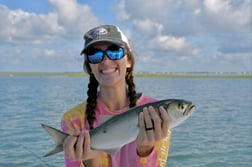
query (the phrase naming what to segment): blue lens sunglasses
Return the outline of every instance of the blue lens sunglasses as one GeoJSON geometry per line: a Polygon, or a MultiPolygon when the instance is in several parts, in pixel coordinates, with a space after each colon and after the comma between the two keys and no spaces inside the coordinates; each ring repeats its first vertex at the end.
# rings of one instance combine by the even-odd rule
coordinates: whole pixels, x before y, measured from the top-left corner
{"type": "Polygon", "coordinates": [[[111,45],[113,46],[108,47],[108,49],[104,51],[101,50],[96,48],[92,48],[86,51],[88,52],[84,53],[86,54],[87,61],[91,64],[95,64],[100,63],[103,61],[105,55],[111,60],[119,60],[123,58],[126,53],[126,49],[123,48],[116,45],[111,45]]]}

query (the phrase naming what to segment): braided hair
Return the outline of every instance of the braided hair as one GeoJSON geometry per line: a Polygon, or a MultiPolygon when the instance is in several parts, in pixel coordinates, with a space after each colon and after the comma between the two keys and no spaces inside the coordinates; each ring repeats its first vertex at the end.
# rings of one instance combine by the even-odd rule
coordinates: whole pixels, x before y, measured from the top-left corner
{"type": "MultiPolygon", "coordinates": [[[[84,69],[89,75],[89,81],[87,95],[88,96],[87,99],[86,109],[85,114],[86,112],[86,118],[88,122],[90,129],[94,129],[93,125],[96,118],[95,110],[97,106],[97,91],[99,84],[94,75],[92,74],[90,66],[86,59],[85,58],[84,65],[84,69]]],[[[137,96],[135,88],[136,90],[133,73],[134,63],[135,62],[133,54],[130,48],[126,45],[124,47],[127,51],[127,55],[128,61],[132,62],[131,63],[131,67],[129,68],[127,68],[125,80],[128,87],[128,92],[127,94],[130,102],[129,106],[130,108],[136,106],[137,96]]]]}

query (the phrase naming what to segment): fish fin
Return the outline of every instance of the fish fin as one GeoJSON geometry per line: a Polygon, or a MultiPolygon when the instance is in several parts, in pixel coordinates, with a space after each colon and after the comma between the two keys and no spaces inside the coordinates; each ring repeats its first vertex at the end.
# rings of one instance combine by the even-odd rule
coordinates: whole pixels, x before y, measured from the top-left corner
{"type": "Polygon", "coordinates": [[[65,138],[69,135],[59,130],[47,125],[43,124],[41,124],[42,126],[52,138],[54,141],[56,145],[56,147],[51,151],[44,155],[44,157],[52,155],[57,153],[63,151],[63,143],[65,139],[65,138]]]}
{"type": "Polygon", "coordinates": [[[43,156],[43,157],[47,157],[53,155],[62,151],[63,151],[63,147],[61,146],[56,146],[54,149],[44,155],[43,156]]]}

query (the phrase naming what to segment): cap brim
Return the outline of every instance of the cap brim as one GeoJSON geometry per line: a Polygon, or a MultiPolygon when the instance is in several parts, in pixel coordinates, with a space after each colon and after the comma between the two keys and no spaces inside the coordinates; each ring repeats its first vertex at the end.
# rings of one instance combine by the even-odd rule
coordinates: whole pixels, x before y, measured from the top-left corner
{"type": "Polygon", "coordinates": [[[82,50],[80,54],[81,54],[81,55],[85,53],[86,49],[90,46],[96,43],[103,42],[107,42],[115,44],[120,46],[125,44],[125,42],[121,41],[106,39],[102,39],[98,40],[95,40],[87,44],[83,50],[82,50]]]}

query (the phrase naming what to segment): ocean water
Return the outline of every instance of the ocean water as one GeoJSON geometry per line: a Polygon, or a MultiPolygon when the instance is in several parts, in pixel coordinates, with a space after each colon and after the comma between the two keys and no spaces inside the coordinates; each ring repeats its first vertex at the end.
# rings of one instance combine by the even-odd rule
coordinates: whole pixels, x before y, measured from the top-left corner
{"type": "MultiPolygon", "coordinates": [[[[196,112],[185,122],[173,130],[167,166],[172,167],[242,167],[248,167],[252,166],[252,79],[212,78],[136,78],[137,90],[147,95],[158,99],[171,98],[176,98],[189,100],[196,104],[197,108],[196,112]]],[[[41,127],[40,123],[45,123],[60,129],[60,119],[63,112],[84,100],[86,96],[88,77],[0,77],[0,167],[41,167],[48,166],[53,167],[60,166],[64,166],[63,155],[62,153],[46,158],[41,157],[55,145],[47,134],[41,127]]]]}

